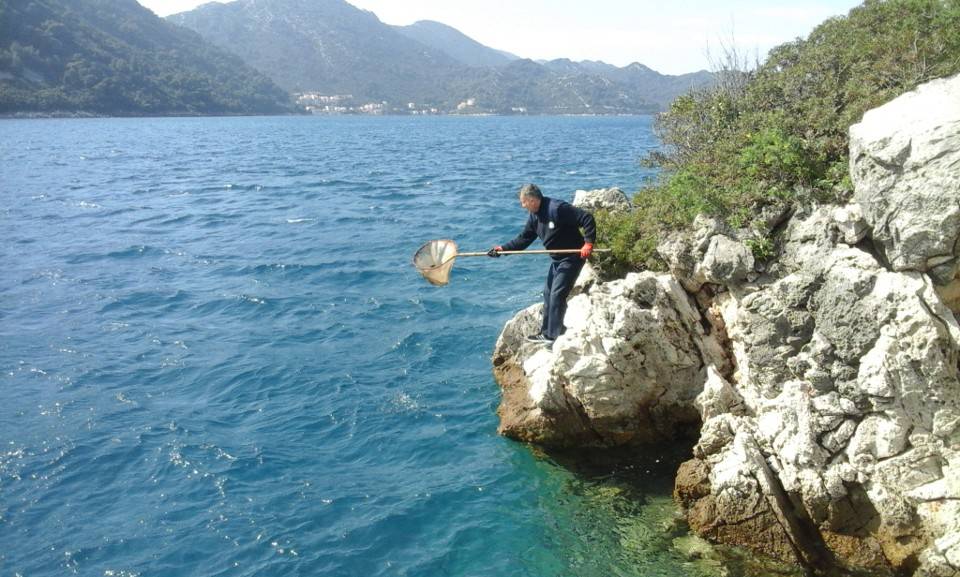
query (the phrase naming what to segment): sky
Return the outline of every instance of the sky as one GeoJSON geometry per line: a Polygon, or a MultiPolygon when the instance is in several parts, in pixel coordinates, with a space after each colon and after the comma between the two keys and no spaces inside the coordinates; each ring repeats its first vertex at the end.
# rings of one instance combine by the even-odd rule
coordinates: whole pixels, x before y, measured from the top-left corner
{"type": "MultiPolygon", "coordinates": [[[[420,20],[435,20],[456,28],[480,43],[526,58],[543,59],[599,60],[619,66],[639,62],[665,74],[679,74],[712,68],[721,61],[725,46],[735,46],[738,52],[751,60],[762,59],[771,48],[799,37],[805,37],[816,25],[833,16],[843,15],[862,2],[851,0],[794,0],[790,2],[774,0],[364,0],[347,0],[354,6],[371,11],[387,24],[404,25],[420,20]]],[[[138,0],[161,17],[191,9],[209,0],[138,0]]]]}

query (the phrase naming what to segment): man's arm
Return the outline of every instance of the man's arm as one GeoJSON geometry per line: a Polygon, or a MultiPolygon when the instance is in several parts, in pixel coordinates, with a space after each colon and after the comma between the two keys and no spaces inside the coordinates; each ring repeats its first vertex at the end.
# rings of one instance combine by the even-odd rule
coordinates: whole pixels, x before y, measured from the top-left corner
{"type": "Polygon", "coordinates": [[[561,205],[562,212],[560,216],[564,223],[569,223],[583,230],[584,244],[581,248],[580,253],[581,258],[586,259],[591,256],[596,236],[596,224],[593,215],[589,212],[569,204],[561,205]]]}
{"type": "Polygon", "coordinates": [[[582,229],[584,238],[586,243],[594,244],[596,237],[596,224],[593,215],[589,212],[569,204],[561,208],[566,209],[565,221],[570,222],[571,220],[576,222],[577,226],[582,229]]]}
{"type": "Polygon", "coordinates": [[[502,246],[502,250],[506,251],[519,250],[523,250],[530,246],[537,237],[536,230],[536,219],[532,217],[529,217],[524,228],[520,235],[502,246]]]}

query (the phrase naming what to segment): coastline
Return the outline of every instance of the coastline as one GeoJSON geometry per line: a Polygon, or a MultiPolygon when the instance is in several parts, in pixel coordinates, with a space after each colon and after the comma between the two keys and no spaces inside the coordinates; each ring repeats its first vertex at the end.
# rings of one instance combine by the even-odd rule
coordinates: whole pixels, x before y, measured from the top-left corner
{"type": "Polygon", "coordinates": [[[426,114],[370,114],[360,113],[312,114],[308,112],[288,113],[240,113],[206,114],[177,113],[161,114],[104,114],[80,111],[74,112],[56,111],[58,112],[20,112],[0,114],[0,120],[19,119],[68,119],[113,118],[121,119],[130,118],[209,118],[232,117],[387,117],[395,118],[442,117],[499,117],[506,118],[529,117],[646,117],[656,115],[660,112],[641,113],[529,113],[525,114],[487,113],[448,113],[426,114]]]}
{"type": "MultiPolygon", "coordinates": [[[[578,279],[565,316],[566,330],[548,350],[525,342],[539,322],[539,304],[518,312],[503,326],[491,360],[501,394],[499,433],[519,441],[568,449],[635,447],[639,452],[681,442],[690,431],[696,439],[690,459],[677,470],[674,496],[694,532],[714,543],[744,547],[758,555],[802,566],[813,575],[852,571],[872,575],[957,575],[960,553],[960,353],[960,217],[958,180],[960,75],[928,82],[868,112],[848,130],[852,196],[838,201],[796,201],[775,206],[764,225],[771,244],[765,252],[751,249],[757,231],[700,214],[691,226],[660,238],[656,248],[667,269],[578,279]]],[[[578,192],[575,204],[630,214],[640,207],[597,190],[578,192]]]]}

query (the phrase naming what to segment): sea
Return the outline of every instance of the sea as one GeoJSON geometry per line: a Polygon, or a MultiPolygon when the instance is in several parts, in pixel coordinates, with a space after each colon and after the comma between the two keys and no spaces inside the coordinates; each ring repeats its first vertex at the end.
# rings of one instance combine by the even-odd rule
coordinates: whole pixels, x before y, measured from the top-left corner
{"type": "Polygon", "coordinates": [[[513,314],[539,300],[549,257],[458,258],[447,287],[430,286],[413,268],[412,254],[429,239],[454,239],[462,251],[484,251],[519,234],[526,217],[516,193],[523,182],[537,183],[546,195],[572,201],[575,190],[617,186],[632,195],[658,176],[639,160],[659,146],[649,117],[272,117],[0,120],[0,576],[346,576],[489,577],[738,575],[750,573],[730,560],[718,560],[688,534],[671,499],[673,472],[690,447],[653,447],[622,453],[553,454],[497,435],[499,389],[491,373],[491,355],[498,333],[513,314]]]}

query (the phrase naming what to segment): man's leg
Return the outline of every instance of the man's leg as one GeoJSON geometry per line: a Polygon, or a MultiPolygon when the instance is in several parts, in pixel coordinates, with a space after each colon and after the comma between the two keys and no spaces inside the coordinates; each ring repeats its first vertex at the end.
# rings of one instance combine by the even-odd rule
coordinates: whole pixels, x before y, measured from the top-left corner
{"type": "Polygon", "coordinates": [[[551,306],[552,288],[554,282],[557,263],[552,261],[544,286],[543,295],[544,300],[543,304],[542,321],[540,333],[542,335],[547,335],[548,333],[551,306]]]}
{"type": "Polygon", "coordinates": [[[553,263],[551,270],[550,294],[548,299],[545,290],[544,335],[551,340],[556,339],[564,330],[563,320],[567,306],[567,298],[576,281],[578,275],[585,261],[578,259],[565,259],[553,263]]]}

